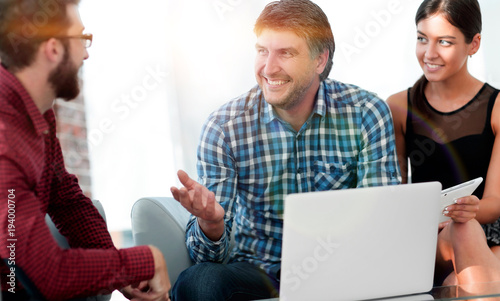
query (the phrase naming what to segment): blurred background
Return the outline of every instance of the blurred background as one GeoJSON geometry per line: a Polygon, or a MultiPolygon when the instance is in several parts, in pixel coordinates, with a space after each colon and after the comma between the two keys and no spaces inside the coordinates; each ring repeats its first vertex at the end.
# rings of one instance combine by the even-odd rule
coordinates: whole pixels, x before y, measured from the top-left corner
{"type": "MultiPolygon", "coordinates": [[[[76,171],[88,153],[90,165],[82,177],[88,178],[88,195],[103,202],[108,220],[108,225],[117,245],[122,247],[131,245],[130,232],[130,214],[132,206],[138,198],[148,196],[170,196],[170,187],[178,184],[175,171],[183,169],[196,179],[196,149],[202,125],[210,113],[224,103],[248,90],[256,84],[253,70],[255,37],[253,33],[254,22],[268,1],[256,0],[144,0],[139,2],[127,0],[83,1],[80,6],[80,13],[87,32],[94,34],[94,43],[89,50],[90,58],[85,62],[82,75],[84,89],[82,94],[88,150],[82,146],[68,151],[76,171]]],[[[329,18],[336,42],[334,65],[330,77],[342,81],[355,84],[376,93],[383,99],[412,85],[422,73],[415,57],[416,30],[413,18],[421,0],[315,0],[329,18]]],[[[483,14],[483,34],[481,50],[469,61],[469,70],[478,78],[500,88],[500,60],[495,49],[500,49],[500,37],[494,30],[500,28],[497,14],[500,10],[500,0],[479,0],[483,14]]]]}

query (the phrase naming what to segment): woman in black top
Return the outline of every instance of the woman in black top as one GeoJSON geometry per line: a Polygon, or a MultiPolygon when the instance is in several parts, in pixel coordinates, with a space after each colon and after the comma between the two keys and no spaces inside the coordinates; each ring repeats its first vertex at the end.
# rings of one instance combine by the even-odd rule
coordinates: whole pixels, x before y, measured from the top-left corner
{"type": "Polygon", "coordinates": [[[394,119],[398,155],[404,183],[408,181],[408,172],[410,168],[412,182],[441,181],[443,189],[482,176],[485,180],[472,196],[457,199],[457,204],[450,206],[442,213],[452,219],[440,224],[435,279],[435,284],[461,284],[475,282],[500,281],[500,133],[500,102],[497,90],[473,77],[467,69],[468,59],[478,51],[481,41],[481,12],[477,0],[425,0],[418,9],[416,17],[417,33],[416,55],[424,74],[412,88],[391,96],[388,100],[394,119]]]}

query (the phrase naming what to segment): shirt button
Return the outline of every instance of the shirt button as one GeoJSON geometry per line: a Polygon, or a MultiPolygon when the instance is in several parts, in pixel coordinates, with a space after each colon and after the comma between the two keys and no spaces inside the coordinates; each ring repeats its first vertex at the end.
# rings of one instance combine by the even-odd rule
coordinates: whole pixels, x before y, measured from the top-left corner
{"type": "Polygon", "coordinates": [[[48,130],[44,130],[43,133],[45,135],[49,134],[49,131],[48,130]]]}

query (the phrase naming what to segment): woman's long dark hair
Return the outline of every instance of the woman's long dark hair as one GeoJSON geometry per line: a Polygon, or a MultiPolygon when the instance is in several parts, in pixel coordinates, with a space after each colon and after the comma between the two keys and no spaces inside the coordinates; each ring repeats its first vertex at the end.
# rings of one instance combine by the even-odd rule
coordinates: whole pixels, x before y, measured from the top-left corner
{"type": "MultiPolygon", "coordinates": [[[[479,4],[477,0],[424,0],[417,11],[415,19],[416,26],[422,20],[437,14],[442,14],[447,20],[451,24],[460,30],[464,34],[466,43],[470,44],[477,33],[481,33],[482,29],[482,18],[479,4]]],[[[411,92],[411,97],[418,108],[423,105],[422,99],[423,99],[425,88],[428,82],[424,74],[413,86],[411,92]]]]}

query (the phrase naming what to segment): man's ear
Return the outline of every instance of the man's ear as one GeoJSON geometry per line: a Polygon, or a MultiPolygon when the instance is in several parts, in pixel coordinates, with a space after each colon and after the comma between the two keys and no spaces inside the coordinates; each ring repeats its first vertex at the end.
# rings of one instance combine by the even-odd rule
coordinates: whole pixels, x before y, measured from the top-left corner
{"type": "Polygon", "coordinates": [[[319,54],[316,60],[317,60],[317,67],[316,72],[319,74],[323,73],[324,70],[327,64],[329,56],[329,51],[330,50],[326,49],[321,53],[319,54]]]}
{"type": "Polygon", "coordinates": [[[40,45],[42,54],[46,59],[48,62],[58,64],[62,59],[64,55],[64,48],[60,41],[54,38],[51,38],[44,42],[40,45]]]}

